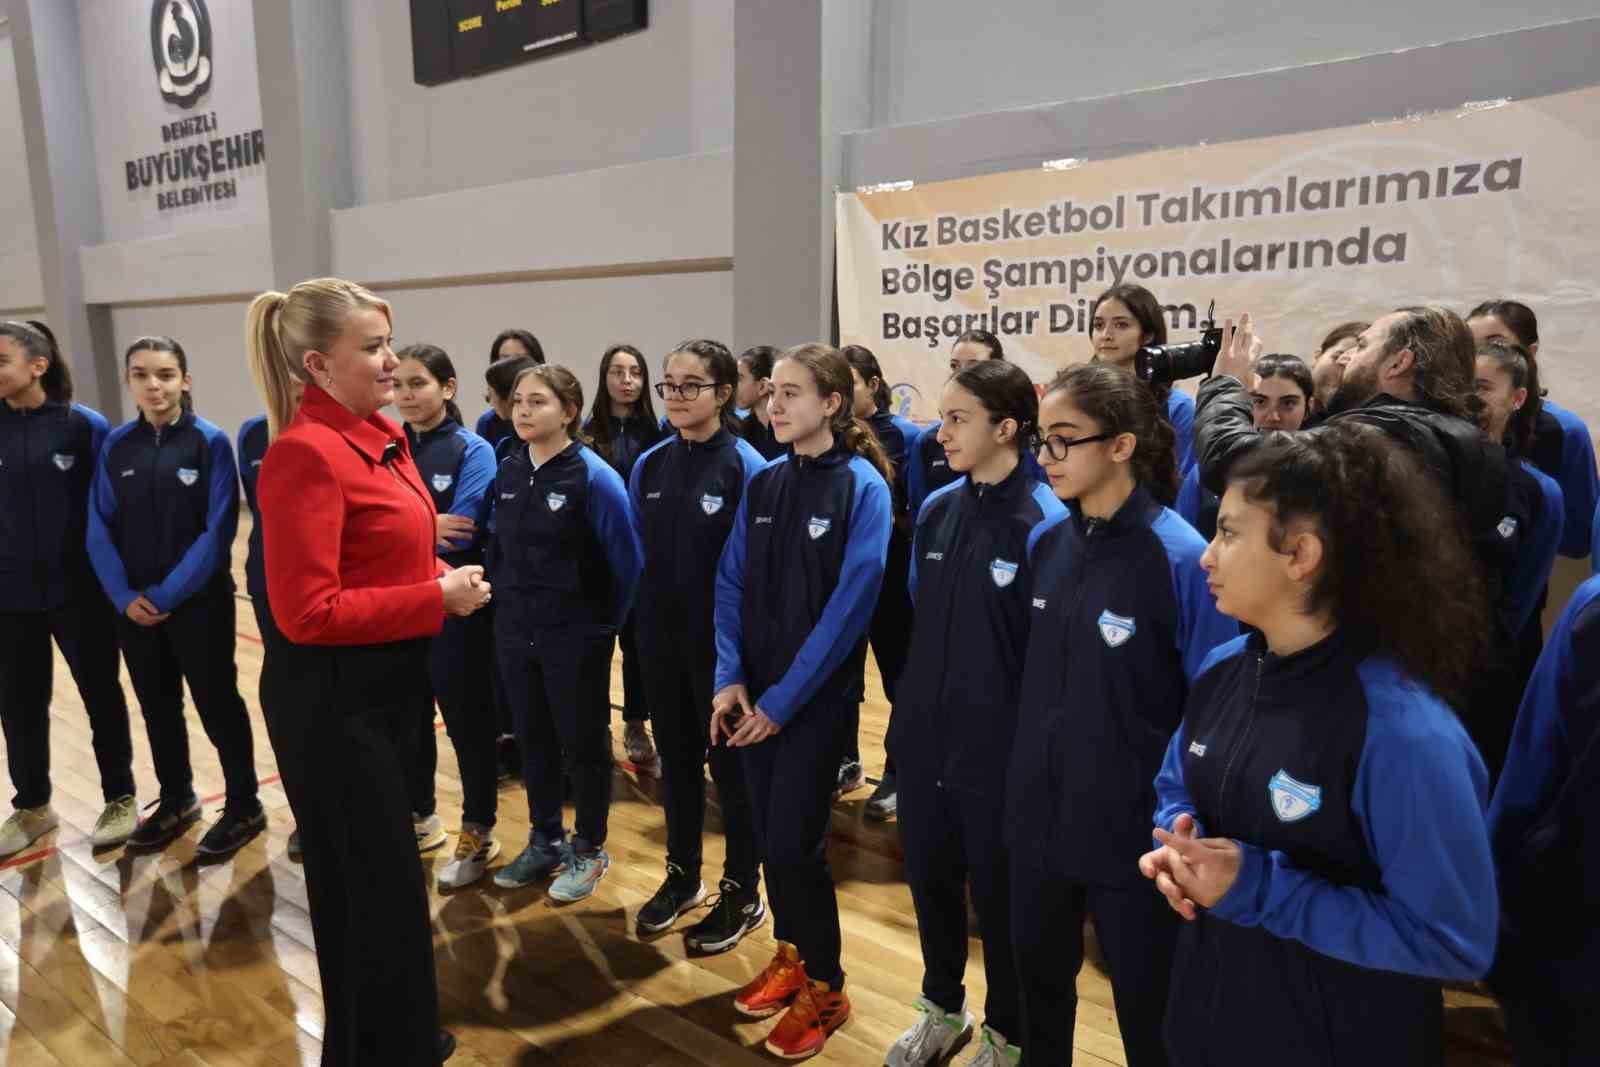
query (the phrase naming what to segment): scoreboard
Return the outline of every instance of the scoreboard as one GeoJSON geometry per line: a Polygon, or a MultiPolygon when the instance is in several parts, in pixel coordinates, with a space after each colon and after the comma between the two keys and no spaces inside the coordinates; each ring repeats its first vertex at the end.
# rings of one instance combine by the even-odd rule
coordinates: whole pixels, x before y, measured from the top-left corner
{"type": "Polygon", "coordinates": [[[550,53],[582,46],[645,27],[647,20],[647,0],[410,0],[415,82],[428,86],[530,60],[550,53]]]}

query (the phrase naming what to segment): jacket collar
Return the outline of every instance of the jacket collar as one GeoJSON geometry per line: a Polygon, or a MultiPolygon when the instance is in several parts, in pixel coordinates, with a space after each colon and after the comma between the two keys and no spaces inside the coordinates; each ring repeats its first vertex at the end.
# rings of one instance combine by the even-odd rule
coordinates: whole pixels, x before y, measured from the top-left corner
{"type": "Polygon", "coordinates": [[[379,413],[362,420],[321,388],[313,384],[308,384],[296,418],[319,422],[330,427],[342,436],[359,452],[375,464],[382,463],[386,450],[396,446],[404,454],[409,455],[409,447],[406,436],[399,426],[379,413]]]}
{"type": "Polygon", "coordinates": [[[800,471],[833,467],[847,462],[855,454],[846,447],[837,434],[833,445],[828,451],[816,456],[804,456],[795,452],[792,445],[789,449],[789,461],[800,471]]]}
{"type": "Polygon", "coordinates": [[[141,428],[145,431],[159,436],[163,434],[173,434],[194,424],[196,417],[192,411],[187,410],[182,412],[177,420],[158,429],[146,419],[142,412],[137,416],[136,421],[141,428]]]}
{"type": "Polygon", "coordinates": [[[1162,509],[1144,485],[1136,485],[1133,492],[1110,519],[1086,519],[1081,512],[1076,501],[1067,504],[1073,527],[1082,535],[1087,536],[1092,529],[1100,537],[1118,537],[1136,530],[1148,528],[1162,509]]]}
{"type": "Polygon", "coordinates": [[[1025,461],[1019,461],[1013,471],[998,483],[992,485],[973,482],[969,475],[961,491],[966,500],[982,514],[994,510],[1005,510],[1017,500],[1026,495],[1031,489],[1033,479],[1025,461]]]}
{"type": "Polygon", "coordinates": [[[1300,682],[1323,673],[1344,662],[1358,662],[1371,653],[1369,642],[1362,641],[1341,626],[1315,644],[1286,656],[1279,656],[1268,651],[1264,636],[1258,631],[1251,629],[1246,639],[1246,647],[1254,654],[1262,656],[1262,678],[1277,682],[1293,681],[1300,682]]]}
{"type": "Polygon", "coordinates": [[[408,424],[403,426],[404,433],[414,452],[417,445],[422,442],[453,436],[461,429],[461,424],[447,416],[438,425],[427,431],[418,434],[408,424]]]}
{"type": "Polygon", "coordinates": [[[710,437],[703,441],[691,441],[682,437],[681,434],[677,435],[678,442],[691,452],[710,452],[719,450],[732,444],[734,439],[725,429],[719,428],[710,437]]]}

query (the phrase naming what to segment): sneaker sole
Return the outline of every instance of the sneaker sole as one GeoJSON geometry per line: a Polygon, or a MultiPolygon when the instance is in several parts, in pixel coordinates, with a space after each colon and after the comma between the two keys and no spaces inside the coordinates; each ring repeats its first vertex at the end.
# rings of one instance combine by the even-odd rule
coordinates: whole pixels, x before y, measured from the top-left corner
{"type": "Polygon", "coordinates": [[[252,827],[250,834],[235,844],[223,849],[209,849],[197,844],[196,852],[197,856],[214,857],[231,855],[237,852],[254,840],[266,829],[266,824],[264,819],[259,826],[252,827]]]}
{"type": "Polygon", "coordinates": [[[684,913],[703,903],[707,895],[703,883],[694,898],[683,903],[678,910],[663,922],[658,924],[646,924],[643,920],[636,917],[636,928],[640,934],[657,934],[670,929],[684,913]]]}
{"type": "Polygon", "coordinates": [[[131,848],[147,850],[164,847],[180,837],[192,826],[200,821],[202,813],[199,809],[190,814],[186,814],[173,829],[170,833],[159,839],[151,841],[138,841],[134,840],[138,833],[137,829],[130,836],[126,843],[131,848]]]}
{"type": "Polygon", "coordinates": [[[0,860],[21,854],[46,835],[59,829],[59,822],[41,831],[14,848],[4,852],[0,852],[0,860]]]}
{"type": "Polygon", "coordinates": [[[833,1026],[825,1030],[820,1040],[813,1046],[800,1050],[788,1051],[775,1047],[769,1039],[763,1043],[764,1047],[769,1053],[782,1059],[794,1061],[808,1059],[820,1053],[833,1033],[837,1032],[850,1018],[850,1010],[846,1009],[833,1026]]]}
{"type": "Polygon", "coordinates": [[[766,1019],[776,1015],[788,1008],[793,1001],[795,995],[791,995],[780,1003],[758,1009],[748,1007],[735,1000],[734,1004],[735,1010],[745,1017],[753,1019],[766,1019]]]}
{"type": "Polygon", "coordinates": [[[715,942],[685,939],[686,946],[698,953],[706,955],[718,954],[732,949],[747,935],[766,923],[767,913],[764,904],[760,911],[743,925],[740,931],[729,938],[715,942]]]}
{"type": "Polygon", "coordinates": [[[477,872],[472,878],[461,881],[448,880],[441,874],[437,881],[438,889],[458,889],[467,887],[481,880],[488,871],[488,865],[494,861],[501,853],[501,848],[496,841],[490,848],[477,872]]]}
{"type": "Polygon", "coordinates": [[[593,895],[598,884],[602,880],[609,869],[610,860],[608,856],[601,865],[600,872],[586,884],[585,891],[578,895],[568,895],[557,892],[553,886],[548,895],[550,900],[565,904],[576,903],[587,899],[593,895]]]}
{"type": "Polygon", "coordinates": [[[492,880],[497,887],[504,889],[521,889],[552,878],[567,870],[567,865],[563,862],[549,870],[524,881],[518,881],[503,877],[510,868],[504,868],[495,874],[492,880]]]}

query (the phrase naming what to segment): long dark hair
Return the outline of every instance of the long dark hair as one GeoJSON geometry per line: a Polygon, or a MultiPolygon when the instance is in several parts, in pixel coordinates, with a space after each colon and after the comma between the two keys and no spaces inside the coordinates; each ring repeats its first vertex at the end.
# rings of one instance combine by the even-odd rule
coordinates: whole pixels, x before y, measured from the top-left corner
{"type": "Polygon", "coordinates": [[[869,385],[875,379],[878,383],[873,392],[873,401],[878,411],[887,410],[891,405],[891,396],[876,355],[869,349],[859,345],[848,345],[839,350],[841,354],[852,368],[860,375],[863,383],[869,385]]]}
{"type": "Polygon", "coordinates": [[[791,360],[807,369],[822,397],[837,393],[841,398],[841,405],[829,422],[834,436],[848,451],[866,458],[890,485],[894,482],[894,468],[892,462],[868,424],[854,415],[852,405],[854,386],[850,364],[839,350],[817,341],[790,347],[780,355],[778,362],[791,360]]]}
{"type": "Polygon", "coordinates": [[[516,340],[521,343],[534,363],[541,364],[546,363],[546,356],[538,339],[529,331],[519,328],[509,328],[498,334],[493,340],[489,353],[489,361],[491,365],[501,360],[501,346],[508,340],[516,340]]]}
{"type": "MultiPolygon", "coordinates": [[[[132,355],[139,351],[149,351],[172,354],[176,359],[181,374],[188,375],[189,371],[186,354],[180,344],[173,338],[162,335],[149,335],[136,339],[126,350],[124,358],[125,375],[130,365],[132,355]]],[[[186,388],[180,395],[180,407],[183,412],[191,412],[193,408],[192,395],[186,388]]]]}
{"type": "Polygon", "coordinates": [[[595,450],[610,461],[617,438],[622,431],[622,421],[612,414],[607,381],[610,366],[618,354],[627,354],[634,358],[640,369],[642,380],[640,399],[635,405],[632,417],[646,419],[652,430],[658,425],[658,419],[653,406],[650,375],[645,358],[637,348],[628,344],[614,344],[606,349],[599,364],[599,382],[591,408],[587,431],[595,450]]]}
{"type": "Polygon", "coordinates": [[[487,385],[501,401],[510,401],[516,379],[528,367],[543,365],[542,362],[524,356],[492,362],[485,371],[485,380],[487,385]]]}
{"type": "Polygon", "coordinates": [[[562,407],[571,407],[575,413],[566,427],[570,439],[590,444],[590,437],[581,429],[584,396],[581,384],[576,375],[564,366],[553,364],[539,364],[531,361],[518,373],[510,391],[512,395],[522,380],[528,377],[536,377],[549,388],[562,407]]]}
{"type": "Polygon", "coordinates": [[[950,382],[971,394],[989,414],[991,424],[997,424],[1009,417],[1017,422],[1017,430],[1012,443],[1020,455],[1038,427],[1039,397],[1028,374],[1018,366],[997,358],[967,366],[953,376],[950,382]]]}
{"type": "Polygon", "coordinates": [[[1255,374],[1262,379],[1281,378],[1291,381],[1302,393],[1305,403],[1309,405],[1314,393],[1313,381],[1310,369],[1304,361],[1296,355],[1279,353],[1264,355],[1255,363],[1255,374]]]}
{"type": "Polygon", "coordinates": [[[725,386],[729,388],[727,400],[718,404],[719,421],[723,429],[736,435],[741,431],[739,421],[734,412],[734,398],[738,385],[738,363],[725,344],[711,339],[691,339],[682,342],[669,352],[663,363],[663,371],[673,356],[684,353],[698,357],[704,370],[712,380],[714,392],[725,386]]]}
{"type": "Polygon", "coordinates": [[[1390,328],[1385,348],[1386,355],[1408,347],[1413,354],[1412,380],[1423,406],[1482,424],[1483,404],[1474,391],[1476,345],[1466,324],[1454,311],[1441,307],[1414,306],[1397,309],[1404,317],[1390,328]]]}
{"type": "MultiPolygon", "coordinates": [[[[1168,330],[1164,309],[1153,293],[1142,285],[1123,283],[1111,287],[1096,297],[1090,308],[1090,323],[1100,307],[1107,300],[1117,300],[1127,307],[1140,327],[1142,333],[1149,335],[1147,345],[1165,345],[1168,339],[1168,330]]],[[[1171,383],[1144,383],[1158,400],[1161,417],[1166,418],[1167,406],[1171,391],[1171,383]]],[[[1098,354],[1091,356],[1093,362],[1100,362],[1098,354]]]]}
{"type": "Polygon", "coordinates": [[[54,334],[45,323],[36,320],[0,322],[0,337],[9,338],[21,346],[30,359],[44,358],[49,363],[39,382],[48,400],[57,403],[70,403],[75,393],[70,369],[61,355],[54,334]]]}
{"type": "MultiPolygon", "coordinates": [[[[414,360],[422,364],[429,373],[442,387],[457,378],[455,369],[449,355],[441,348],[435,345],[424,343],[416,343],[405,347],[395,354],[400,361],[414,360]]],[[[453,399],[446,399],[445,404],[446,417],[459,424],[464,424],[461,411],[453,399]]]]}
{"type": "Polygon", "coordinates": [[[1481,573],[1455,508],[1408,452],[1376,429],[1345,420],[1336,420],[1311,433],[1270,434],[1229,469],[1228,484],[1240,486],[1247,500],[1273,510],[1276,520],[1270,543],[1279,550],[1291,521],[1312,521],[1323,544],[1323,562],[1310,584],[1307,612],[1328,612],[1339,626],[1398,662],[1402,669],[1460,707],[1489,652],[1482,623],[1488,611],[1481,573]]]}
{"type": "Polygon", "coordinates": [[[738,356],[738,363],[746,366],[754,380],[771,379],[774,363],[779,351],[775,347],[768,345],[757,345],[747,349],[738,356]]]}
{"type": "Polygon", "coordinates": [[[1531,449],[1541,408],[1541,395],[1537,363],[1527,348],[1519,344],[1497,339],[1486,342],[1477,348],[1478,358],[1490,357],[1499,368],[1507,373],[1514,389],[1527,388],[1527,398],[1522,407],[1512,414],[1507,423],[1502,443],[1512,455],[1527,455],[1531,449]]]}
{"type": "Polygon", "coordinates": [[[1074,406],[1094,421],[1101,431],[1108,434],[1131,433],[1137,441],[1130,463],[1136,481],[1147,488],[1155,499],[1169,507],[1175,503],[1180,484],[1175,447],[1175,434],[1163,411],[1157,407],[1155,395],[1129,371],[1109,363],[1092,362],[1069,367],[1058,373],[1045,391],[1044,397],[1065,391],[1074,406]]]}
{"type": "Polygon", "coordinates": [[[1537,316],[1529,306],[1521,302],[1508,299],[1484,301],[1472,309],[1466,316],[1467,321],[1482,317],[1491,316],[1499,319],[1524,347],[1530,349],[1539,343],[1537,316]]]}

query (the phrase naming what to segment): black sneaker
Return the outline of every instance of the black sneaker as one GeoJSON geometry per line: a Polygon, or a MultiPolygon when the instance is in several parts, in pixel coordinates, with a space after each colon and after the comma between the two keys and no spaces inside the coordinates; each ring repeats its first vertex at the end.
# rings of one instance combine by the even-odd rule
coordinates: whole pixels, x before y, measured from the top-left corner
{"type": "Polygon", "coordinates": [[[846,794],[861,788],[865,783],[864,771],[861,763],[858,758],[845,757],[839,768],[836,789],[833,796],[835,800],[846,794]]]}
{"type": "Polygon", "coordinates": [[[192,824],[200,819],[202,812],[200,800],[192,794],[183,801],[159,800],[146,807],[147,812],[152,805],[156,809],[153,814],[141,820],[137,828],[127,841],[128,846],[137,849],[153,849],[167,844],[179,836],[192,824]]]}
{"type": "Polygon", "coordinates": [[[265,829],[268,820],[263,808],[258,805],[252,814],[240,815],[225,808],[220,819],[206,831],[196,849],[197,855],[213,857],[231,854],[241,848],[265,829]]]}
{"type": "Polygon", "coordinates": [[[895,775],[887,770],[865,805],[865,815],[871,820],[886,821],[897,813],[897,788],[895,775]]]}
{"type": "Polygon", "coordinates": [[[449,1031],[440,1030],[438,1038],[438,1062],[442,1064],[451,1058],[457,1047],[457,1040],[449,1031]]]}
{"type": "Polygon", "coordinates": [[[745,935],[761,926],[766,918],[766,910],[757,889],[747,890],[731,880],[723,879],[719,884],[720,893],[707,917],[689,929],[685,935],[685,944],[692,951],[703,954],[719,953],[733,948],[745,935]]]}
{"type": "Polygon", "coordinates": [[[655,894],[639,911],[636,922],[639,934],[654,934],[669,929],[681,914],[701,903],[706,897],[703,882],[697,877],[690,877],[674,864],[668,862],[666,878],[655,894]]]}
{"type": "Polygon", "coordinates": [[[290,862],[297,863],[303,863],[303,853],[299,831],[295,829],[290,835],[287,845],[287,855],[290,862]]]}

